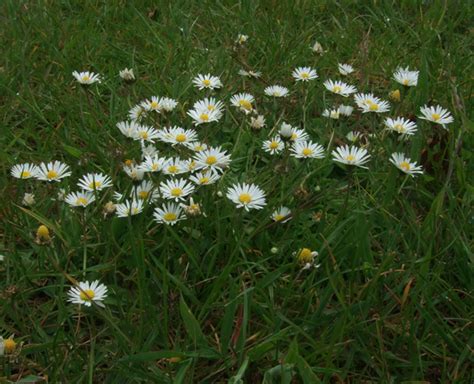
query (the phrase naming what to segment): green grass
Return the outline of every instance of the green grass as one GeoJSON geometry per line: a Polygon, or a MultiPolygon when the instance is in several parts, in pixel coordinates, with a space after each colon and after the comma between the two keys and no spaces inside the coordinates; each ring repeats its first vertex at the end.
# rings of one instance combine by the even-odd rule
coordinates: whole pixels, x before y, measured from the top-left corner
{"type": "Polygon", "coordinates": [[[6,257],[0,264],[0,336],[14,335],[19,345],[13,356],[0,357],[1,382],[24,380],[81,383],[331,383],[472,382],[473,257],[473,187],[472,58],[472,1],[243,1],[239,2],[187,1],[159,2],[131,1],[5,1],[1,3],[2,26],[1,88],[0,183],[1,253],[6,257]],[[207,214],[169,227],[152,222],[152,206],[131,219],[103,218],[102,207],[111,197],[111,190],[83,212],[54,199],[60,187],[74,190],[78,177],[94,170],[112,175],[115,190],[125,191],[132,184],[120,168],[126,158],[140,159],[140,146],[120,135],[114,124],[125,119],[131,106],[152,95],[171,96],[180,102],[168,122],[190,128],[186,110],[205,94],[192,87],[191,80],[198,72],[219,75],[225,87],[214,95],[227,103],[231,94],[245,90],[255,96],[257,108],[267,119],[266,129],[250,131],[247,118],[229,106],[221,122],[197,130],[212,145],[222,145],[232,156],[232,165],[218,184],[194,193],[207,214]],[[312,139],[326,146],[344,143],[344,135],[353,128],[366,133],[381,132],[383,118],[356,114],[348,119],[331,122],[321,116],[323,109],[341,100],[323,90],[324,79],[338,79],[337,62],[350,62],[358,71],[347,81],[384,99],[398,85],[390,78],[396,67],[409,65],[420,70],[419,85],[402,94],[402,103],[394,103],[390,116],[403,115],[415,119],[424,104],[440,104],[451,111],[455,119],[446,132],[418,119],[419,130],[413,139],[403,143],[386,134],[370,140],[370,170],[348,171],[327,159],[305,162],[276,160],[261,150],[261,142],[282,119],[301,127],[305,111],[305,127],[312,139]],[[57,185],[12,179],[8,170],[16,163],[54,160],[68,162],[74,174],[57,185]],[[65,301],[71,280],[99,279],[110,289],[105,308],[78,308],[65,301]],[[241,212],[225,196],[225,189],[235,181],[255,182],[267,192],[268,207],[260,211],[241,212]],[[391,153],[400,150],[423,165],[426,174],[407,180],[387,161],[391,153]],[[293,254],[304,246],[318,251],[320,268],[302,271],[293,254]],[[293,82],[290,71],[303,64],[317,68],[320,78],[306,87],[293,82]],[[75,70],[92,70],[104,76],[104,83],[81,89],[70,75],[75,70]],[[274,82],[291,88],[291,97],[274,103],[263,96],[263,87],[274,82]],[[284,225],[271,225],[271,208],[283,204],[293,208],[294,218],[284,225]],[[44,222],[55,236],[49,246],[34,243],[36,228],[44,222]],[[117,73],[125,67],[132,67],[139,79],[131,85],[123,84],[117,73]],[[262,80],[244,80],[236,74],[241,67],[263,71],[262,80]],[[22,194],[34,191],[37,203],[31,208],[21,208],[22,194]],[[237,33],[250,35],[245,47],[234,50],[237,33]],[[308,49],[317,39],[327,51],[322,57],[308,49]]]}

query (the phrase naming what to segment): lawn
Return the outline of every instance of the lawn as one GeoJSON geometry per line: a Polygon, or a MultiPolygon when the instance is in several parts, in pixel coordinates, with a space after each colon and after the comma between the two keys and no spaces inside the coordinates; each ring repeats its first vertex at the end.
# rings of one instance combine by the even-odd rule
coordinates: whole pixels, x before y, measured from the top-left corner
{"type": "Polygon", "coordinates": [[[472,1],[304,1],[52,1],[4,0],[0,5],[2,21],[0,79],[1,100],[0,205],[0,382],[71,383],[471,383],[473,378],[473,236],[474,232],[472,19],[472,1]],[[394,71],[406,68],[419,72],[415,84],[396,82],[394,71]],[[439,105],[449,113],[445,125],[439,113],[429,112],[433,121],[425,120],[421,108],[439,105]],[[386,121],[400,117],[417,125],[403,133],[400,126],[386,121]],[[89,84],[91,75],[72,76],[74,71],[97,73],[102,81],[89,84]],[[68,166],[65,175],[47,163],[58,160],[68,166]],[[337,69],[340,62],[352,65],[353,72],[344,75],[337,69]],[[118,73],[132,68],[135,81],[126,81],[118,73]],[[355,153],[334,153],[346,144],[361,151],[355,153]],[[202,90],[193,81],[199,74],[216,76],[200,82],[202,90]],[[136,106],[134,123],[116,125],[129,120],[129,111],[136,106]],[[348,85],[356,87],[363,100],[357,100],[348,85]],[[194,103],[211,97],[204,110],[194,103]],[[76,184],[87,174],[95,174],[80,187],[76,184]],[[24,163],[34,164],[29,179],[24,163]],[[352,113],[337,108],[341,105],[354,107],[352,113]],[[407,156],[397,163],[394,152],[407,156]],[[72,194],[92,185],[91,192],[72,194]],[[85,285],[96,280],[104,287],[85,285]],[[270,95],[273,84],[283,86],[270,95]],[[296,67],[308,67],[291,76],[296,67]],[[335,86],[327,80],[345,82],[335,86]]]}

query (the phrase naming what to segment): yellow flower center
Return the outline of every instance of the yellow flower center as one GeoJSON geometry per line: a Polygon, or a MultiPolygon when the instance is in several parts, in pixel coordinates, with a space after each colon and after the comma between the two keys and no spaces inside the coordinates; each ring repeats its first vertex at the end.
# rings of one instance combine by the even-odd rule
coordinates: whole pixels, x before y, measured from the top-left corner
{"type": "Polygon", "coordinates": [[[432,117],[433,121],[437,121],[440,120],[441,116],[440,114],[434,113],[433,112],[432,117]]]}
{"type": "Polygon", "coordinates": [[[28,171],[22,171],[20,175],[21,178],[27,178],[31,176],[31,173],[28,171]]]}
{"type": "Polygon", "coordinates": [[[86,82],[90,80],[90,77],[87,75],[85,75],[82,77],[82,81],[86,82]]]}
{"type": "Polygon", "coordinates": [[[211,165],[215,164],[217,161],[217,160],[216,156],[211,156],[213,155],[209,156],[208,156],[206,160],[206,164],[211,165]]]}
{"type": "Polygon", "coordinates": [[[3,346],[6,353],[11,353],[15,350],[16,346],[17,343],[11,338],[10,338],[3,340],[3,346]]]}
{"type": "Polygon", "coordinates": [[[210,103],[207,107],[208,111],[214,111],[215,110],[215,106],[211,104],[210,103]]]}
{"type": "Polygon", "coordinates": [[[302,153],[304,156],[308,156],[312,154],[313,152],[313,150],[309,148],[304,148],[302,151],[302,153]]]}
{"type": "Polygon", "coordinates": [[[405,127],[401,124],[396,124],[395,126],[394,124],[394,129],[399,132],[401,133],[405,133],[406,131],[405,127]]]}
{"type": "Polygon", "coordinates": [[[411,167],[409,163],[405,161],[404,161],[400,163],[400,168],[401,168],[405,171],[410,171],[411,167]]]}
{"type": "Polygon", "coordinates": [[[94,181],[90,183],[89,186],[90,189],[97,189],[101,187],[102,186],[102,182],[100,181],[94,181]]]}
{"type": "Polygon", "coordinates": [[[409,80],[407,79],[405,79],[402,81],[403,85],[407,86],[409,84],[409,80]]]}
{"type": "Polygon", "coordinates": [[[201,177],[203,178],[199,179],[200,184],[207,184],[209,182],[209,178],[207,177],[201,177]]]}
{"type": "Polygon", "coordinates": [[[335,85],[332,90],[334,93],[340,93],[342,89],[341,86],[335,85]]]}
{"type": "Polygon", "coordinates": [[[302,72],[300,75],[301,78],[304,79],[308,79],[309,77],[309,73],[305,72],[302,72]]]}
{"type": "Polygon", "coordinates": [[[148,139],[148,132],[144,131],[141,131],[139,134],[141,138],[145,140],[148,139]]]}
{"type": "Polygon", "coordinates": [[[202,83],[205,87],[209,87],[211,85],[211,81],[208,79],[204,79],[202,82],[202,83]]]}
{"type": "Polygon", "coordinates": [[[136,207],[132,209],[132,214],[135,215],[139,213],[139,208],[136,207]]]}
{"type": "Polygon", "coordinates": [[[181,143],[186,141],[187,138],[185,134],[179,134],[177,135],[176,136],[176,141],[181,143]]]}
{"type": "Polygon", "coordinates": [[[178,172],[178,167],[174,165],[172,165],[168,167],[168,172],[170,173],[174,173],[178,172]]]}
{"type": "Polygon", "coordinates": [[[153,163],[151,166],[152,171],[157,171],[159,167],[160,166],[156,163],[153,163]]]}
{"type": "Polygon", "coordinates": [[[298,138],[298,134],[296,133],[292,133],[291,138],[289,139],[294,140],[296,140],[298,138]]]}
{"type": "Polygon", "coordinates": [[[275,220],[276,221],[280,221],[286,216],[280,215],[282,214],[277,214],[277,216],[276,214],[274,218],[275,220]]]}
{"type": "Polygon", "coordinates": [[[347,160],[345,161],[352,162],[356,159],[354,155],[350,154],[348,155],[347,155],[345,159],[347,160]]]}
{"type": "Polygon", "coordinates": [[[88,201],[86,198],[82,197],[78,197],[76,201],[76,204],[79,205],[87,205],[88,201]]]}
{"type": "Polygon", "coordinates": [[[372,111],[377,111],[379,108],[378,104],[374,103],[370,103],[369,105],[369,109],[372,111]]]}
{"type": "Polygon", "coordinates": [[[198,152],[203,150],[205,148],[201,145],[198,145],[194,147],[194,150],[198,152]]]}
{"type": "Polygon", "coordinates": [[[80,293],[80,299],[84,301],[91,301],[93,300],[95,296],[95,292],[94,291],[90,289],[85,289],[87,290],[82,290],[80,293]]]}
{"type": "Polygon", "coordinates": [[[310,263],[313,261],[313,257],[312,252],[311,250],[307,248],[303,248],[299,253],[298,256],[298,260],[302,263],[310,263]]]}
{"type": "Polygon", "coordinates": [[[149,197],[149,192],[143,190],[138,193],[138,197],[143,200],[147,199],[148,195],[149,197]]]}
{"type": "Polygon", "coordinates": [[[174,197],[178,197],[182,195],[183,191],[181,188],[177,187],[170,189],[170,194],[174,197]]]}
{"type": "Polygon", "coordinates": [[[275,91],[274,94],[274,96],[279,97],[281,96],[281,93],[279,91],[275,91]]]}
{"type": "Polygon", "coordinates": [[[54,170],[49,170],[47,173],[46,177],[49,179],[54,179],[58,177],[58,173],[54,170]]]}
{"type": "Polygon", "coordinates": [[[240,107],[244,109],[249,111],[252,110],[252,103],[247,100],[243,99],[239,101],[239,103],[240,107]]]}
{"type": "Polygon", "coordinates": [[[269,146],[269,148],[273,150],[278,148],[279,144],[277,141],[272,141],[269,146]]]}
{"type": "Polygon", "coordinates": [[[159,107],[159,103],[157,101],[153,101],[150,103],[150,107],[153,109],[157,109],[159,107]]]}
{"type": "Polygon", "coordinates": [[[205,113],[204,113],[200,115],[200,119],[203,121],[209,121],[209,115],[205,113]]]}
{"type": "Polygon", "coordinates": [[[176,220],[177,216],[175,213],[170,212],[163,214],[163,219],[166,221],[172,221],[176,220]]]}
{"type": "Polygon", "coordinates": [[[250,203],[252,199],[250,194],[246,193],[241,193],[239,197],[239,201],[244,204],[246,204],[250,203]]]}
{"type": "Polygon", "coordinates": [[[125,160],[124,164],[129,167],[131,167],[133,164],[133,160],[128,159],[126,160],[125,160]]]}

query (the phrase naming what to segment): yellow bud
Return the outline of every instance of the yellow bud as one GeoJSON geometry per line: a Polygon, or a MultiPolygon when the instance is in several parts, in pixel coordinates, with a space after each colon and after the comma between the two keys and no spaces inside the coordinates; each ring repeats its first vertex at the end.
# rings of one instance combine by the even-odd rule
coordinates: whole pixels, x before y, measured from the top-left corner
{"type": "Polygon", "coordinates": [[[133,160],[129,159],[126,159],[124,163],[127,167],[131,167],[133,164],[133,160]]]}
{"type": "Polygon", "coordinates": [[[314,256],[313,257],[313,252],[308,248],[303,248],[298,254],[298,261],[303,264],[310,263],[312,263],[314,256]]]}
{"type": "Polygon", "coordinates": [[[15,349],[17,344],[13,339],[14,338],[8,338],[3,341],[3,345],[5,353],[9,354],[13,353],[15,349]]]}
{"type": "Polygon", "coordinates": [[[37,232],[36,234],[38,239],[42,240],[43,241],[49,241],[50,239],[50,233],[48,227],[47,227],[44,225],[40,225],[37,230],[37,232]]]}
{"type": "Polygon", "coordinates": [[[397,89],[390,92],[389,95],[390,100],[391,100],[395,102],[400,102],[401,98],[401,95],[399,90],[397,89]]]}

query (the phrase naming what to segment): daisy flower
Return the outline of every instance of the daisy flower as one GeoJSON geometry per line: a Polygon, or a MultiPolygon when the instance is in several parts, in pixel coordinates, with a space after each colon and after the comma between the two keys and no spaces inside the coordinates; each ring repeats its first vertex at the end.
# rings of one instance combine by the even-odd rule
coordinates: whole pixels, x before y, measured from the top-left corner
{"type": "Polygon", "coordinates": [[[401,153],[394,153],[391,155],[390,162],[393,164],[400,170],[406,174],[407,174],[413,177],[417,174],[423,174],[422,167],[417,165],[416,162],[411,162],[411,160],[401,153]]]}
{"type": "Polygon", "coordinates": [[[196,153],[193,158],[196,163],[196,169],[209,169],[217,171],[222,171],[229,166],[231,161],[230,157],[225,150],[222,150],[220,146],[218,147],[210,147],[209,149],[196,153]]]}
{"type": "Polygon", "coordinates": [[[256,117],[251,117],[250,125],[253,129],[258,130],[264,127],[266,123],[265,121],[265,117],[263,115],[259,115],[255,118],[256,117]]]}
{"type": "Polygon", "coordinates": [[[151,157],[158,155],[159,152],[157,148],[152,144],[147,144],[143,142],[140,142],[141,146],[141,148],[142,158],[151,157]]]}
{"type": "Polygon", "coordinates": [[[65,198],[65,202],[73,207],[85,207],[89,205],[91,203],[95,201],[95,197],[93,193],[88,191],[82,190],[84,191],[78,192],[72,192],[68,194],[65,198]]]}
{"type": "Polygon", "coordinates": [[[5,339],[4,340],[3,336],[0,336],[0,356],[2,356],[5,354],[10,354],[14,353],[17,346],[17,344],[14,339],[13,335],[9,337],[5,339]]]}
{"type": "Polygon", "coordinates": [[[69,170],[69,166],[59,161],[54,161],[47,163],[41,163],[36,174],[36,178],[39,180],[50,181],[58,181],[63,178],[71,175],[71,171],[69,170]]]}
{"type": "Polygon", "coordinates": [[[261,77],[262,73],[259,71],[247,71],[243,69],[240,69],[238,72],[239,75],[246,77],[250,77],[257,78],[261,77]]]}
{"type": "Polygon", "coordinates": [[[34,194],[30,193],[25,193],[22,200],[22,205],[27,206],[32,206],[36,203],[35,196],[34,194]]]}
{"type": "Polygon", "coordinates": [[[206,98],[195,102],[193,106],[193,109],[199,111],[206,111],[210,112],[215,111],[220,113],[216,113],[219,119],[221,117],[221,113],[224,109],[224,105],[222,101],[218,101],[214,98],[212,97],[210,98],[206,98]]]}
{"type": "Polygon", "coordinates": [[[12,167],[10,171],[11,175],[16,178],[21,179],[27,179],[36,177],[38,171],[38,167],[36,165],[28,163],[24,163],[22,164],[17,164],[12,167]]]}
{"type": "Polygon", "coordinates": [[[187,171],[192,173],[192,172],[196,171],[196,167],[197,165],[195,160],[193,159],[188,159],[183,161],[185,167],[187,171]]]}
{"type": "Polygon", "coordinates": [[[362,109],[363,108],[369,105],[374,102],[375,98],[375,96],[371,93],[363,94],[365,93],[358,93],[354,95],[354,100],[358,107],[362,109]]]}
{"type": "Polygon", "coordinates": [[[445,125],[453,122],[454,120],[449,111],[445,109],[440,106],[433,107],[429,107],[425,105],[425,106],[421,107],[419,111],[423,114],[418,118],[430,121],[434,123],[442,125],[443,128],[446,129],[445,125]]]}
{"type": "Polygon", "coordinates": [[[410,72],[409,67],[404,68],[400,67],[396,69],[396,70],[393,74],[393,78],[399,83],[405,86],[410,87],[417,86],[418,80],[419,71],[411,71],[410,72]]]}
{"type": "Polygon", "coordinates": [[[184,161],[179,158],[169,158],[164,160],[165,161],[162,170],[164,174],[169,175],[175,175],[185,173],[187,172],[187,168],[185,163],[184,162],[184,161]]]}
{"type": "Polygon", "coordinates": [[[226,195],[228,199],[234,202],[237,206],[237,208],[243,207],[247,212],[251,209],[262,209],[266,204],[265,197],[265,193],[257,186],[253,184],[245,184],[247,183],[239,184],[239,183],[229,188],[226,195]]]}
{"type": "Polygon", "coordinates": [[[290,150],[292,152],[292,156],[296,158],[315,158],[320,159],[324,158],[324,148],[320,144],[314,143],[310,141],[296,141],[292,146],[290,150]]]}
{"type": "Polygon", "coordinates": [[[320,266],[315,264],[315,258],[320,254],[316,251],[312,251],[311,249],[307,248],[302,248],[297,254],[297,259],[298,263],[302,266],[304,270],[308,269],[314,266],[315,267],[317,267],[320,266]]]}
{"type": "Polygon", "coordinates": [[[157,130],[151,127],[140,125],[139,125],[135,133],[134,140],[139,140],[143,142],[149,142],[153,143],[155,140],[159,138],[159,134],[157,130]]]}
{"type": "Polygon", "coordinates": [[[161,182],[159,189],[164,199],[173,199],[176,201],[184,201],[184,198],[193,192],[195,188],[192,184],[190,184],[184,179],[172,179],[165,181],[161,182]]]}
{"type": "Polygon", "coordinates": [[[245,93],[238,93],[240,94],[233,95],[230,100],[231,104],[239,109],[246,114],[250,113],[253,111],[253,107],[252,103],[256,100],[254,98],[251,94],[245,93]]]}
{"type": "Polygon", "coordinates": [[[395,118],[397,119],[386,118],[384,122],[385,126],[386,126],[386,130],[393,131],[403,135],[414,135],[417,129],[416,123],[402,117],[395,118]]]}
{"type": "Polygon", "coordinates": [[[124,68],[124,69],[119,71],[119,75],[123,80],[128,81],[133,81],[135,80],[135,76],[133,70],[133,69],[124,68]]]}
{"type": "Polygon", "coordinates": [[[222,115],[223,114],[215,110],[210,111],[201,109],[202,110],[198,110],[194,109],[187,112],[187,114],[194,120],[193,124],[197,126],[198,125],[207,123],[216,122],[219,120],[222,115]]]}
{"type": "Polygon", "coordinates": [[[340,113],[339,107],[335,109],[325,109],[322,114],[322,116],[333,119],[339,119],[340,113]]]}
{"type": "Polygon", "coordinates": [[[241,45],[245,43],[248,39],[248,35],[240,34],[239,33],[235,42],[241,45]]]}
{"type": "Polygon", "coordinates": [[[200,90],[207,89],[212,89],[221,88],[222,84],[218,76],[212,76],[209,74],[205,75],[199,74],[192,81],[195,86],[200,90]]]}
{"type": "Polygon", "coordinates": [[[354,109],[352,106],[348,105],[340,105],[338,108],[340,115],[346,116],[350,116],[352,113],[354,109]]]}
{"type": "Polygon", "coordinates": [[[366,149],[353,146],[350,147],[346,145],[347,146],[339,146],[336,150],[332,151],[333,160],[337,162],[349,165],[354,165],[363,168],[368,168],[362,165],[370,160],[370,155],[368,154],[366,149]]]}
{"type": "Polygon", "coordinates": [[[146,155],[148,156],[145,156],[145,160],[139,165],[140,170],[144,172],[152,172],[150,173],[158,172],[162,170],[165,162],[165,159],[161,158],[158,157],[158,155],[150,156],[146,155]]]}
{"type": "Polygon", "coordinates": [[[163,204],[161,208],[155,208],[153,215],[156,222],[162,224],[173,225],[177,222],[181,220],[185,219],[182,208],[178,204],[170,202],[163,204]]]}
{"type": "Polygon", "coordinates": [[[71,287],[67,294],[68,296],[67,302],[68,301],[74,304],[82,304],[90,308],[93,302],[99,306],[104,307],[103,301],[107,296],[107,287],[96,280],[92,282],[79,282],[78,286],[71,287]]]}
{"type": "Polygon", "coordinates": [[[271,218],[276,222],[285,223],[291,220],[291,211],[288,207],[282,206],[281,206],[272,213],[271,218]]]}
{"type": "Polygon", "coordinates": [[[140,105],[136,105],[130,109],[128,113],[130,120],[134,121],[138,121],[142,119],[145,115],[146,117],[146,110],[140,105]]]}
{"type": "Polygon", "coordinates": [[[339,73],[345,76],[346,76],[354,72],[354,68],[351,65],[347,64],[343,64],[339,63],[338,66],[339,73]]]}
{"type": "Polygon", "coordinates": [[[281,153],[284,147],[284,144],[282,140],[277,136],[275,136],[269,140],[264,141],[262,144],[262,148],[267,152],[273,155],[281,153]]]}
{"type": "Polygon", "coordinates": [[[81,84],[86,85],[92,84],[96,82],[100,83],[101,81],[100,77],[99,75],[92,72],[84,71],[86,72],[80,72],[74,71],[72,74],[77,81],[81,84]]]}
{"type": "Polygon", "coordinates": [[[137,120],[134,120],[130,121],[125,121],[117,123],[116,126],[120,131],[123,135],[129,138],[135,138],[138,130],[141,126],[135,121],[137,120]]]}
{"type": "Polygon", "coordinates": [[[200,142],[196,141],[198,142],[191,142],[186,144],[186,147],[195,152],[200,152],[205,150],[208,148],[207,144],[200,142]]]}
{"type": "Polygon", "coordinates": [[[152,182],[148,180],[143,180],[138,186],[134,186],[131,191],[130,195],[131,199],[152,202],[156,201],[159,197],[158,191],[152,182]]]}
{"type": "Polygon", "coordinates": [[[296,67],[292,73],[293,78],[297,81],[301,81],[306,82],[310,80],[314,80],[314,79],[318,78],[318,76],[315,70],[310,67],[296,67]]]}
{"type": "Polygon", "coordinates": [[[162,97],[160,100],[161,110],[161,112],[170,112],[174,110],[178,104],[178,102],[174,99],[166,97],[162,97]]]}
{"type": "Polygon", "coordinates": [[[184,145],[188,143],[193,142],[197,140],[197,135],[196,131],[192,130],[187,130],[180,127],[175,126],[173,127],[165,128],[159,131],[159,138],[162,142],[169,143],[173,145],[179,144],[184,145]]]}
{"type": "Polygon", "coordinates": [[[189,177],[190,181],[191,181],[197,185],[201,186],[204,185],[208,185],[213,184],[219,180],[221,176],[218,172],[212,171],[206,171],[202,172],[199,172],[189,177]]]}
{"type": "Polygon", "coordinates": [[[327,90],[333,93],[340,95],[344,97],[348,97],[351,94],[357,92],[357,90],[354,86],[350,85],[347,84],[341,81],[336,81],[328,80],[323,83],[323,84],[327,90]]]}
{"type": "Polygon", "coordinates": [[[288,95],[289,91],[287,88],[279,85],[275,85],[267,87],[264,90],[265,95],[275,97],[285,97],[288,95]]]}
{"type": "Polygon", "coordinates": [[[144,176],[144,172],[140,165],[135,164],[131,163],[130,165],[124,164],[123,169],[128,176],[134,180],[138,180],[136,181],[142,180],[144,176]]]}
{"type": "Polygon", "coordinates": [[[116,215],[119,217],[125,217],[137,215],[143,211],[143,201],[141,200],[126,200],[122,203],[118,204],[116,204],[116,215]]]}
{"type": "Polygon", "coordinates": [[[362,111],[362,113],[381,113],[388,112],[390,109],[390,103],[386,101],[384,101],[377,97],[373,97],[360,107],[362,111]]]}
{"type": "Polygon", "coordinates": [[[100,191],[104,189],[112,186],[111,178],[107,175],[96,173],[90,173],[83,176],[79,181],[77,185],[81,188],[87,191],[100,191]]]}
{"type": "Polygon", "coordinates": [[[292,137],[293,129],[295,128],[285,122],[282,122],[279,132],[280,136],[285,139],[289,139],[292,137]]]}
{"type": "Polygon", "coordinates": [[[309,136],[308,135],[305,131],[304,129],[299,129],[295,127],[292,127],[291,135],[290,137],[290,141],[295,142],[309,140],[309,136]]]}
{"type": "Polygon", "coordinates": [[[152,96],[151,99],[147,99],[141,103],[141,105],[145,111],[154,111],[160,113],[161,109],[160,98],[157,96],[152,96]]]}
{"type": "Polygon", "coordinates": [[[360,132],[354,131],[350,131],[346,136],[347,139],[352,143],[354,143],[360,138],[361,134],[360,132]]]}

